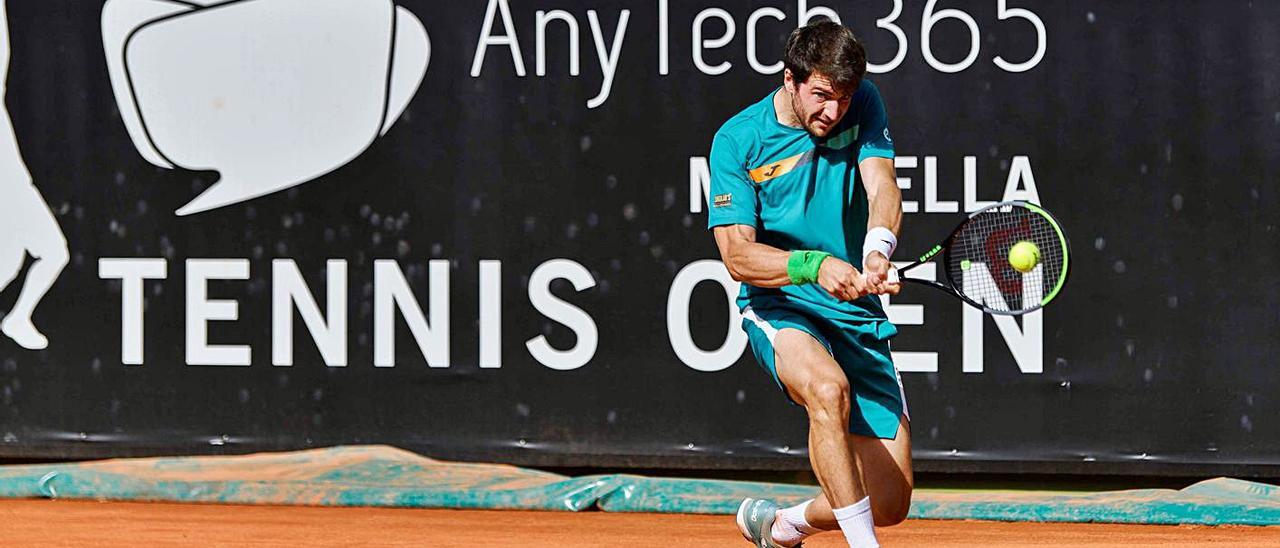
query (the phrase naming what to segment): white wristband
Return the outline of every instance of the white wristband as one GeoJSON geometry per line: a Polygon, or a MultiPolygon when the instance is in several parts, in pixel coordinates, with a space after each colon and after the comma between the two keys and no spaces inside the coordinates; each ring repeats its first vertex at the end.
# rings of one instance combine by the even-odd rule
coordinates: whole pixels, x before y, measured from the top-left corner
{"type": "Polygon", "coordinates": [[[864,241],[863,256],[862,254],[863,262],[873,252],[880,252],[889,260],[897,246],[897,239],[893,232],[887,228],[883,227],[876,227],[869,230],[864,241]]]}

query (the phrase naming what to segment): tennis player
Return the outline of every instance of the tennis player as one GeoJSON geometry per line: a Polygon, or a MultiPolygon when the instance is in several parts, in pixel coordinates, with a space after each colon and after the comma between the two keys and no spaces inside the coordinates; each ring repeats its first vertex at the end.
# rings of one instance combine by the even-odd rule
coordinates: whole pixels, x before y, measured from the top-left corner
{"type": "Polygon", "coordinates": [[[895,525],[906,518],[913,486],[908,415],[900,379],[892,360],[888,340],[896,334],[877,295],[898,293],[899,285],[887,279],[901,221],[901,199],[893,164],[894,151],[883,102],[875,85],[866,78],[866,51],[848,28],[826,20],[796,29],[786,42],[784,84],[728,120],[714,136],[711,154],[711,189],[709,221],[723,260],[734,279],[744,282],[738,302],[755,357],[793,403],[806,408],[810,462],[822,488],[821,497],[783,510],[769,500],[747,498],[738,509],[737,524],[745,537],[759,547],[793,547],[817,532],[840,529],[851,546],[878,546],[873,526],[895,525]]]}
{"type": "Polygon", "coordinates": [[[45,200],[33,184],[29,171],[21,156],[18,144],[4,100],[6,95],[10,53],[9,28],[6,3],[0,0],[0,235],[0,290],[5,289],[21,271],[28,254],[35,258],[26,273],[22,288],[13,306],[0,322],[0,331],[25,349],[40,350],[48,347],[48,340],[34,325],[31,314],[55,282],[70,258],[65,238],[57,221],[45,200]]]}

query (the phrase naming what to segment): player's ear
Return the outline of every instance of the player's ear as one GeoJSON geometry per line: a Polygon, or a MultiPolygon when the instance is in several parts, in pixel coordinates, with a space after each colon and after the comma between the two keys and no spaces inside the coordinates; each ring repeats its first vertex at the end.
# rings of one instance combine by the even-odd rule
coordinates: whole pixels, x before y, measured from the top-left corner
{"type": "Polygon", "coordinates": [[[793,73],[790,69],[784,69],[784,86],[788,91],[792,92],[796,92],[796,84],[793,73]]]}

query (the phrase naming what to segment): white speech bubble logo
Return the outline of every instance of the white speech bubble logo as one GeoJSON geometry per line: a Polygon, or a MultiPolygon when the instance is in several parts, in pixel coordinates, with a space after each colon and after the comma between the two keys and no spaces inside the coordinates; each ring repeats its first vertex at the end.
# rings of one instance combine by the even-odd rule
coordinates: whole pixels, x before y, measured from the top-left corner
{"type": "Polygon", "coordinates": [[[228,1],[108,0],[102,15],[104,45],[115,95],[127,129],[141,156],[159,167],[219,171],[221,179],[175,213],[188,215],[234,204],[311,181],[346,164],[361,154],[399,118],[424,79],[430,57],[430,40],[424,27],[412,13],[388,0],[232,0],[228,1]]]}

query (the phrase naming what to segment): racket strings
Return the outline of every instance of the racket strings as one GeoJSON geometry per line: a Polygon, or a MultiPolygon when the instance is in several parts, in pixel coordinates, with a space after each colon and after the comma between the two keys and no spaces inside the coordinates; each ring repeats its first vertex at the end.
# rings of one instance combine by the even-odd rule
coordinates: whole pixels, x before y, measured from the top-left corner
{"type": "Polygon", "coordinates": [[[946,254],[945,262],[948,273],[955,286],[968,298],[992,310],[1013,312],[1038,308],[1050,293],[1061,275],[1064,263],[1062,240],[1053,224],[1042,215],[1021,205],[1007,205],[981,212],[967,220],[952,240],[946,254]],[[1009,260],[1010,248],[1022,241],[1032,242],[1039,250],[1039,262],[1031,271],[1024,273],[1014,269],[1009,260]]]}

